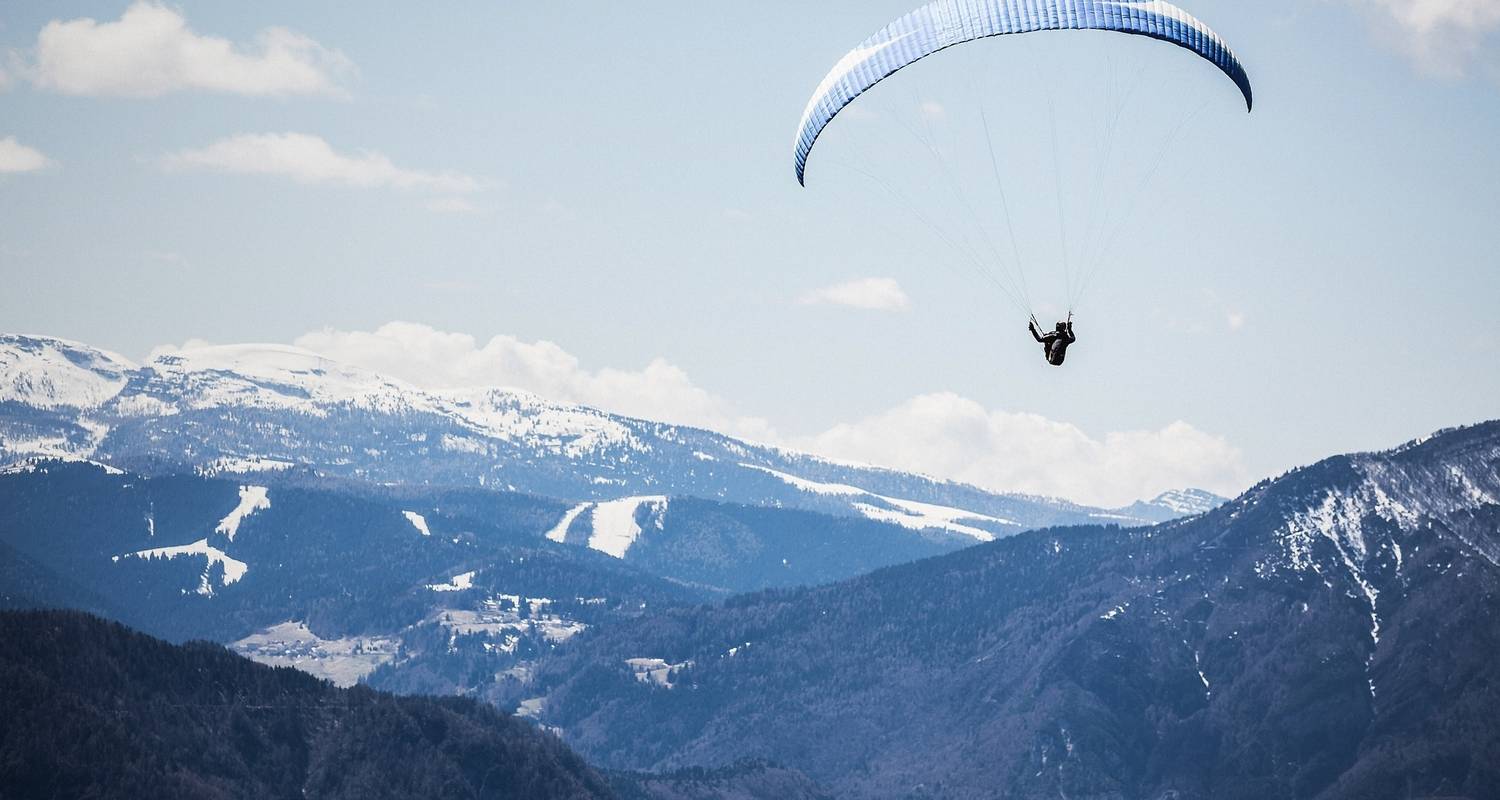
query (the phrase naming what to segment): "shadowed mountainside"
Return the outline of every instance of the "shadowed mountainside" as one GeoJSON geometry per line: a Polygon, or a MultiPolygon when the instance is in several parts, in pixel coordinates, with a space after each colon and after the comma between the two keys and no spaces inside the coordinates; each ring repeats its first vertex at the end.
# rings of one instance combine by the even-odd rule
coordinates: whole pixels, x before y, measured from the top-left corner
{"type": "Polygon", "coordinates": [[[544,719],[597,764],[615,769],[673,769],[763,758],[804,772],[842,797],[1355,798],[1489,795],[1500,782],[1500,613],[1500,422],[1445,433],[1391,452],[1335,457],[1263,484],[1206,516],[1140,529],[1071,528],[1039,531],[825,587],[742,596],[716,606],[667,610],[586,636],[545,663],[536,683],[544,719]]]}
{"type": "Polygon", "coordinates": [[[399,698],[361,688],[342,691],[297,671],[260,666],[211,644],[172,645],[76,612],[0,612],[0,797],[345,798],[454,797],[577,800],[615,797],[605,780],[556,739],[480,703],[464,699],[399,698]]]}

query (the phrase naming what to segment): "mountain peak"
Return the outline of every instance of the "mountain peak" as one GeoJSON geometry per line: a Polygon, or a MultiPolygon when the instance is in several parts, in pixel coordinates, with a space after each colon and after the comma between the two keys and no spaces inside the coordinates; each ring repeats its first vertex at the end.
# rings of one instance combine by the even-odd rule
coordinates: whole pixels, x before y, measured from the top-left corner
{"type": "Polygon", "coordinates": [[[63,407],[90,408],[100,405],[116,395],[125,385],[128,373],[136,369],[136,365],[120,355],[68,340],[50,337],[9,334],[0,334],[0,401],[12,401],[39,408],[52,409],[63,407]]]}
{"type": "Polygon", "coordinates": [[[1500,421],[1446,430],[1388,451],[1335,457],[1295,471],[1236,501],[1238,513],[1267,502],[1290,513],[1286,524],[1277,530],[1281,552],[1265,564],[1267,569],[1286,567],[1298,572],[1312,566],[1313,544],[1329,541],[1357,583],[1370,562],[1386,563],[1397,573],[1403,568],[1403,541],[1424,526],[1441,525],[1467,550],[1500,567],[1500,543],[1482,521],[1481,508],[1500,506],[1500,421]]]}
{"type": "Polygon", "coordinates": [[[1189,516],[1207,512],[1224,504],[1228,499],[1206,490],[1191,488],[1165,491],[1152,499],[1149,504],[1167,509],[1184,516],[1189,516]]]}

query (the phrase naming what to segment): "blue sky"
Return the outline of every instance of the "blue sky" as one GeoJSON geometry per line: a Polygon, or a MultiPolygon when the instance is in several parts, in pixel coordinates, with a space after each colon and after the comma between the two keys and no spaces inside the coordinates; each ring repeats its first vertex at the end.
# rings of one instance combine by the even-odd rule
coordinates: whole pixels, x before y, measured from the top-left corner
{"type": "MultiPolygon", "coordinates": [[[[1230,83],[1186,53],[1148,40],[1085,34],[975,43],[921,63],[874,91],[827,132],[804,190],[791,177],[791,138],[809,92],[841,54],[913,5],[913,0],[808,3],[560,2],[541,4],[447,3],[439,14],[402,4],[214,3],[13,3],[0,10],[0,279],[0,328],[73,338],[143,359],[156,347],[194,342],[297,342],[423,383],[501,382],[634,414],[699,424],[841,457],[913,468],[990,486],[1114,502],[1186,482],[1224,491],[1332,452],[1387,446],[1439,427],[1500,416],[1500,225],[1499,13],[1480,0],[1310,0],[1276,6],[1196,0],[1187,7],[1230,41],[1257,85],[1257,111],[1247,117],[1230,83]],[[1061,371],[1045,366],[1017,311],[921,221],[857,172],[879,173],[951,230],[967,230],[910,130],[923,129],[982,191],[974,111],[985,108],[1037,302],[1059,308],[1057,187],[1081,249],[1092,163],[1115,170],[1098,188],[1127,221],[1079,315],[1080,344],[1061,371]],[[1102,150],[1102,105],[1131,92],[1116,144],[1102,150]],[[1160,153],[1165,166],[1142,192],[1129,189],[1160,153]],[[1056,126],[1060,168],[1048,152],[1056,126]]],[[[978,217],[996,224],[994,196],[978,201],[978,217]]]]}

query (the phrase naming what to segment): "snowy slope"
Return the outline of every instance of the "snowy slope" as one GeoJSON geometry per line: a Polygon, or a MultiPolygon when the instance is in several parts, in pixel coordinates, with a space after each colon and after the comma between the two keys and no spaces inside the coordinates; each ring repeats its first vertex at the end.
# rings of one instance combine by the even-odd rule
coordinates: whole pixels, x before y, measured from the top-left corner
{"type": "MultiPolygon", "coordinates": [[[[1187,493],[1116,510],[1093,509],[1050,498],[1002,494],[898,471],[837,463],[796,452],[747,443],[707,431],[634,419],[501,388],[432,392],[298,348],[276,345],[215,346],[172,352],[141,366],[74,343],[31,337],[0,338],[0,390],[11,403],[0,403],[0,466],[37,456],[90,459],[147,472],[189,468],[208,474],[239,473],[259,482],[308,474],[381,482],[495,488],[603,504],[630,499],[685,496],[762,506],[785,507],[890,521],[920,533],[955,534],[983,541],[1042,525],[1084,523],[1144,524],[1203,510],[1199,497],[1187,493]]],[[[614,519],[615,506],[600,505],[586,515],[605,519],[596,548],[621,555],[633,540],[629,525],[614,519]]],[[[558,519],[551,538],[562,540],[574,519],[558,519]]]]}
{"type": "Polygon", "coordinates": [[[116,396],[125,386],[128,374],[138,367],[119,355],[64,340],[40,337],[0,334],[0,402],[10,401],[42,409],[69,407],[83,409],[92,408],[116,396]]]}
{"type": "Polygon", "coordinates": [[[588,547],[618,558],[623,558],[643,532],[638,518],[643,510],[659,513],[664,511],[668,502],[666,497],[657,496],[653,497],[633,497],[599,503],[593,507],[591,533],[588,543],[588,547]]]}

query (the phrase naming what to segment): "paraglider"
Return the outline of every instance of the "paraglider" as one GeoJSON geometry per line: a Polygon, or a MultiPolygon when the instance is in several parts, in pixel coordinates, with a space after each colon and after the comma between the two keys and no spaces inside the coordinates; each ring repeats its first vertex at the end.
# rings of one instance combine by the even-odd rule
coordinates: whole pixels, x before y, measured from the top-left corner
{"type": "Polygon", "coordinates": [[[1045,334],[1042,333],[1039,321],[1033,316],[1030,320],[1028,328],[1031,334],[1037,342],[1043,345],[1044,356],[1048,363],[1054,366],[1062,366],[1066,356],[1066,351],[1069,346],[1077,341],[1073,328],[1073,323],[1070,315],[1069,320],[1057,322],[1054,330],[1045,334]]]}
{"type": "MultiPolygon", "coordinates": [[[[1228,76],[1243,98],[1248,112],[1255,101],[1246,69],[1219,35],[1181,8],[1159,0],[936,0],[890,23],[839,60],[815,90],[804,111],[794,141],[794,171],[799,184],[807,186],[809,158],[825,130],[846,107],[888,77],[940,51],[977,40],[1052,31],[1104,31],[1157,39],[1189,51],[1228,76]]],[[[1032,313],[1032,336],[1046,347],[1048,363],[1061,366],[1068,345],[1076,341],[1071,324],[1076,283],[1069,275],[1068,321],[1045,335],[1032,313]]],[[[1020,251],[1016,250],[1014,270],[1021,276],[1009,286],[999,286],[1019,306],[1029,306],[1020,251]]],[[[1066,271],[1069,245],[1064,240],[1060,261],[1066,271]]],[[[1059,229],[1063,229],[1062,189],[1059,185],[1059,229]]],[[[949,170],[950,174],[970,174],[988,170],[949,170]]],[[[1106,205],[1129,205],[1106,196],[1106,205]]],[[[1171,145],[1159,136],[1149,144],[1171,145]]],[[[1025,83],[1025,76],[1016,76],[1011,83],[1025,83]]],[[[995,165],[995,179],[1000,181],[1000,168],[995,165]]],[[[882,182],[879,175],[866,176],[882,182]]],[[[996,158],[990,141],[991,159],[996,158]]]]}

